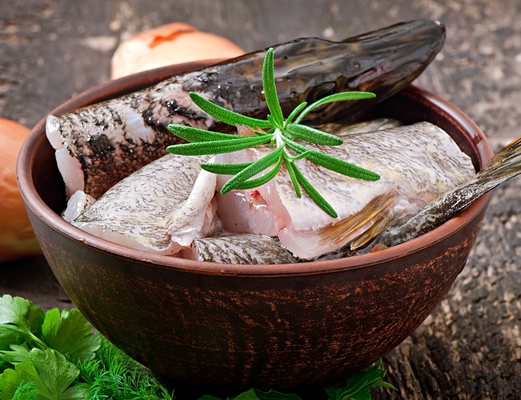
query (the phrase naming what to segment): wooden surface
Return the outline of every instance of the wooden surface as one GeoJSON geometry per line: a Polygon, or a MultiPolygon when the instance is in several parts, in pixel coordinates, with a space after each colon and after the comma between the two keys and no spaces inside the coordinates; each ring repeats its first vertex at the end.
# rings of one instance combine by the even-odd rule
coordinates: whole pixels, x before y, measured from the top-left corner
{"type": "MultiPolygon", "coordinates": [[[[496,151],[520,134],[521,114],[521,2],[514,0],[419,1],[357,0],[272,0],[242,1],[204,0],[164,1],[152,0],[104,1],[33,0],[14,2],[0,0],[0,117],[9,118],[31,127],[56,106],[74,95],[109,78],[109,61],[120,41],[140,31],[174,21],[188,22],[198,28],[227,37],[249,52],[283,41],[305,36],[319,36],[335,40],[382,27],[399,21],[420,18],[438,19],[447,25],[447,42],[441,53],[428,69],[415,83],[449,100],[470,116],[484,132],[496,151]]],[[[374,399],[521,399],[521,219],[521,179],[514,179],[498,189],[490,205],[485,223],[466,267],[447,296],[420,328],[397,348],[384,358],[389,380],[399,388],[398,392],[375,390],[374,399]]],[[[0,265],[0,292],[23,296],[44,307],[73,307],[41,257],[0,265]]]]}

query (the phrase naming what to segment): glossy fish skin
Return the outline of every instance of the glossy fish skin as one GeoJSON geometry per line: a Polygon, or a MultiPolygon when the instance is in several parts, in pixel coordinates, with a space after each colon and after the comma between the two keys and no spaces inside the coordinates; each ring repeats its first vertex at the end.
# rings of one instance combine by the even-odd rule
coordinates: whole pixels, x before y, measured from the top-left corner
{"type": "Polygon", "coordinates": [[[497,187],[497,186],[521,173],[521,136],[506,146],[495,155],[475,177],[450,191],[426,206],[412,216],[406,216],[399,219],[386,228],[369,248],[373,248],[376,244],[380,248],[391,247],[413,239],[441,225],[445,222],[456,216],[481,196],[497,187]]]}
{"type": "MultiPolygon", "coordinates": [[[[189,99],[188,92],[193,91],[212,101],[246,115],[264,118],[267,112],[261,89],[261,66],[265,53],[264,49],[193,72],[173,77],[147,89],[109,101],[89,106],[64,115],[48,117],[46,129],[49,141],[56,150],[57,163],[66,183],[67,197],[79,189],[96,198],[117,182],[134,171],[165,154],[165,147],[179,140],[166,130],[167,124],[185,124],[206,129],[222,130],[224,126],[201,112],[189,99]]],[[[374,91],[377,95],[376,99],[325,105],[308,117],[318,123],[372,106],[375,101],[381,101],[404,88],[422,72],[442,47],[445,36],[444,27],[435,21],[418,20],[400,24],[351,38],[338,43],[316,38],[301,39],[275,46],[275,75],[282,108],[286,114],[302,101],[313,101],[333,92],[355,90],[374,91]]]]}

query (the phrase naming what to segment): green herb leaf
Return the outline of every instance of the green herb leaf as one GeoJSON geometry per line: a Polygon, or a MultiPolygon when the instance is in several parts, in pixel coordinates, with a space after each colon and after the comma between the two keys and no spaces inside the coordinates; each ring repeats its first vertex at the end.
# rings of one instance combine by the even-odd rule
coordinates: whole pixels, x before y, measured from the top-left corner
{"type": "Polygon", "coordinates": [[[272,169],[267,173],[257,178],[253,179],[246,180],[239,184],[235,185],[235,189],[240,190],[245,190],[250,189],[261,186],[273,179],[279,171],[282,163],[283,157],[280,157],[278,161],[272,169]]]}
{"type": "Polygon", "coordinates": [[[225,184],[221,189],[221,194],[225,194],[234,189],[248,179],[256,175],[281,159],[283,150],[285,148],[281,147],[279,148],[256,161],[238,173],[225,184]]]}
{"type": "Polygon", "coordinates": [[[292,123],[294,118],[307,106],[307,102],[302,102],[304,103],[299,104],[290,114],[287,118],[285,122],[286,126],[291,123],[292,123]]]}
{"type": "Polygon", "coordinates": [[[274,75],[274,52],[273,48],[269,48],[266,53],[263,65],[262,74],[262,81],[266,104],[276,124],[275,127],[281,128],[284,122],[282,110],[278,98],[274,75]]]}
{"type": "Polygon", "coordinates": [[[174,154],[195,156],[199,155],[216,154],[220,154],[242,150],[266,143],[270,140],[270,136],[266,135],[267,136],[243,137],[237,140],[212,141],[208,142],[202,142],[173,145],[167,147],[167,151],[174,154]]]}
{"type": "Polygon", "coordinates": [[[322,209],[329,215],[334,218],[338,218],[338,215],[332,207],[320,194],[310,183],[304,176],[295,164],[294,166],[294,172],[297,180],[300,185],[312,200],[322,209]]]}
{"type": "Polygon", "coordinates": [[[370,388],[381,386],[397,390],[394,386],[389,383],[382,381],[386,373],[386,370],[380,368],[383,361],[379,360],[370,369],[356,373],[352,376],[344,386],[338,387],[327,386],[324,389],[328,395],[329,400],[371,400],[370,388]]]}
{"type": "Polygon", "coordinates": [[[286,129],[292,136],[306,141],[312,143],[319,145],[326,145],[335,146],[343,144],[343,140],[339,137],[319,130],[305,125],[297,124],[286,124],[286,129]]]}
{"type": "Polygon", "coordinates": [[[72,360],[90,360],[94,358],[95,352],[100,346],[100,337],[91,333],[92,327],[81,313],[76,309],[69,310],[64,310],[60,313],[58,309],[56,308],[46,312],[42,328],[42,338],[47,345],[65,355],[70,356],[72,360]]]}
{"type": "Polygon", "coordinates": [[[80,371],[80,376],[83,381],[87,383],[91,391],[90,399],[105,399],[122,400],[133,399],[162,400],[175,400],[174,391],[166,389],[156,377],[147,369],[122,352],[106,339],[100,335],[101,345],[94,360],[77,362],[76,364],[80,371]]]}
{"type": "Polygon", "coordinates": [[[284,158],[285,164],[287,170],[293,185],[297,197],[301,199],[302,196],[299,183],[298,184],[298,180],[296,176],[294,163],[286,158],[284,158]]]}
{"type": "Polygon", "coordinates": [[[237,135],[229,134],[222,133],[199,129],[189,126],[174,124],[170,124],[167,128],[169,131],[177,136],[190,142],[205,142],[212,141],[235,140],[243,138],[237,135]]]}
{"type": "Polygon", "coordinates": [[[291,141],[287,141],[286,144],[295,151],[300,152],[307,152],[306,158],[316,164],[328,169],[350,177],[372,181],[379,180],[380,176],[373,172],[340,159],[328,155],[291,141]]]}
{"type": "MultiPolygon", "coordinates": [[[[255,389],[251,389],[236,396],[234,397],[229,397],[225,400],[301,400],[300,397],[294,394],[284,394],[284,393],[271,390],[267,392],[255,389]]],[[[223,400],[217,397],[209,395],[205,395],[202,397],[198,400],[223,400]]]]}
{"type": "Polygon", "coordinates": [[[201,164],[201,168],[209,172],[217,174],[226,175],[234,175],[240,172],[252,164],[254,162],[248,162],[244,163],[236,163],[232,164],[222,163],[207,163],[201,164]]]}
{"type": "Polygon", "coordinates": [[[9,295],[0,296],[0,350],[5,350],[9,349],[11,344],[21,344],[28,340],[32,340],[37,342],[44,347],[45,347],[38,337],[41,333],[41,326],[44,316],[43,310],[28,300],[18,297],[13,297],[9,295]]]}
{"type": "Polygon", "coordinates": [[[84,400],[90,392],[87,386],[83,384],[74,383],[79,374],[78,368],[70,362],[61,354],[52,349],[41,350],[34,347],[29,354],[29,360],[17,363],[13,369],[9,369],[3,372],[0,376],[0,400],[11,399],[14,394],[13,388],[25,383],[31,383],[38,393],[38,398],[46,399],[67,400],[84,400]]]}
{"type": "Polygon", "coordinates": [[[232,126],[239,125],[245,125],[254,128],[268,128],[272,126],[268,121],[255,118],[247,117],[217,105],[205,99],[196,93],[190,91],[189,95],[193,102],[208,114],[221,121],[232,126]]]}
{"type": "Polygon", "coordinates": [[[12,400],[36,400],[38,396],[38,392],[37,387],[36,385],[30,382],[26,382],[21,384],[16,388],[16,389],[12,397],[12,400]]]}
{"type": "Polygon", "coordinates": [[[309,112],[318,107],[324,104],[332,102],[354,100],[368,99],[376,97],[375,93],[369,92],[365,92],[353,91],[351,92],[345,92],[337,93],[330,95],[318,100],[310,105],[305,109],[302,112],[295,121],[295,123],[300,123],[309,112]]]}

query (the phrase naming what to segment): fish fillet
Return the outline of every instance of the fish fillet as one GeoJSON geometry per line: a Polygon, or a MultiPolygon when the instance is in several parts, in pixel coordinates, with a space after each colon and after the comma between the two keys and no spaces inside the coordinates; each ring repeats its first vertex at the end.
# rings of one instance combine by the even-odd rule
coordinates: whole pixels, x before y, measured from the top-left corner
{"type": "Polygon", "coordinates": [[[194,238],[206,236],[213,226],[216,207],[214,196],[216,181],[216,175],[201,170],[200,163],[208,160],[209,157],[183,157],[169,154],[149,164],[118,183],[110,189],[98,200],[71,222],[75,226],[101,238],[140,250],[169,255],[177,254],[181,249],[190,246],[194,238]]]}
{"type": "MultiPolygon", "coordinates": [[[[345,135],[343,145],[332,147],[315,147],[329,154],[375,172],[382,177],[377,181],[365,181],[352,178],[324,169],[306,160],[297,161],[298,166],[306,177],[339,214],[336,219],[323,212],[307,195],[297,199],[288,173],[279,173],[275,179],[256,189],[232,192],[217,196],[218,212],[225,229],[232,232],[253,233],[278,236],[280,242],[298,258],[311,259],[336,250],[358,238],[377,224],[387,224],[397,217],[414,212],[456,186],[470,179],[475,173],[471,160],[443,130],[430,123],[424,122],[412,125],[366,133],[345,135]],[[391,200],[375,212],[368,208],[372,207],[375,198],[392,192],[391,200]]],[[[216,162],[243,162],[260,158],[268,149],[256,149],[245,152],[220,155],[215,158],[216,162]]],[[[218,190],[229,177],[219,176],[217,186],[218,190]]]]}

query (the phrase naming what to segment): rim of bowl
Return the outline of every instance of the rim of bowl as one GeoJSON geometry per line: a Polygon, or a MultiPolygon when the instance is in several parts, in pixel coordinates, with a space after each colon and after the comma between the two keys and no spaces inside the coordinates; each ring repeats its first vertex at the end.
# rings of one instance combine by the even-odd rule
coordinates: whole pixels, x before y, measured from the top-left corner
{"type": "MultiPolygon", "coordinates": [[[[117,257],[152,265],[159,268],[179,270],[194,273],[228,276],[261,276],[310,275],[352,269],[368,268],[387,260],[397,259],[406,255],[416,253],[450,236],[470,223],[488,204],[490,193],[483,195],[460,214],[437,228],[407,242],[376,252],[333,260],[303,262],[290,264],[260,264],[256,265],[226,264],[197,261],[145,252],[114,243],[90,234],[68,223],[48,206],[37,193],[31,174],[32,160],[30,151],[42,140],[47,140],[45,134],[45,125],[46,115],[31,131],[20,151],[17,164],[17,174],[20,190],[26,206],[41,220],[50,227],[68,238],[103,252],[110,253],[117,257]]],[[[135,91],[177,74],[211,65],[223,60],[205,60],[168,66],[142,72],[99,84],[75,96],[58,106],[47,115],[57,114],[73,110],[87,104],[92,104],[104,99],[117,97],[128,92],[129,85],[135,91]]],[[[424,89],[411,85],[406,90],[413,90],[416,96],[422,97],[429,103],[433,104],[439,111],[448,115],[457,123],[462,125],[471,135],[485,162],[492,157],[493,152],[485,136],[473,121],[453,104],[424,89]]]]}

